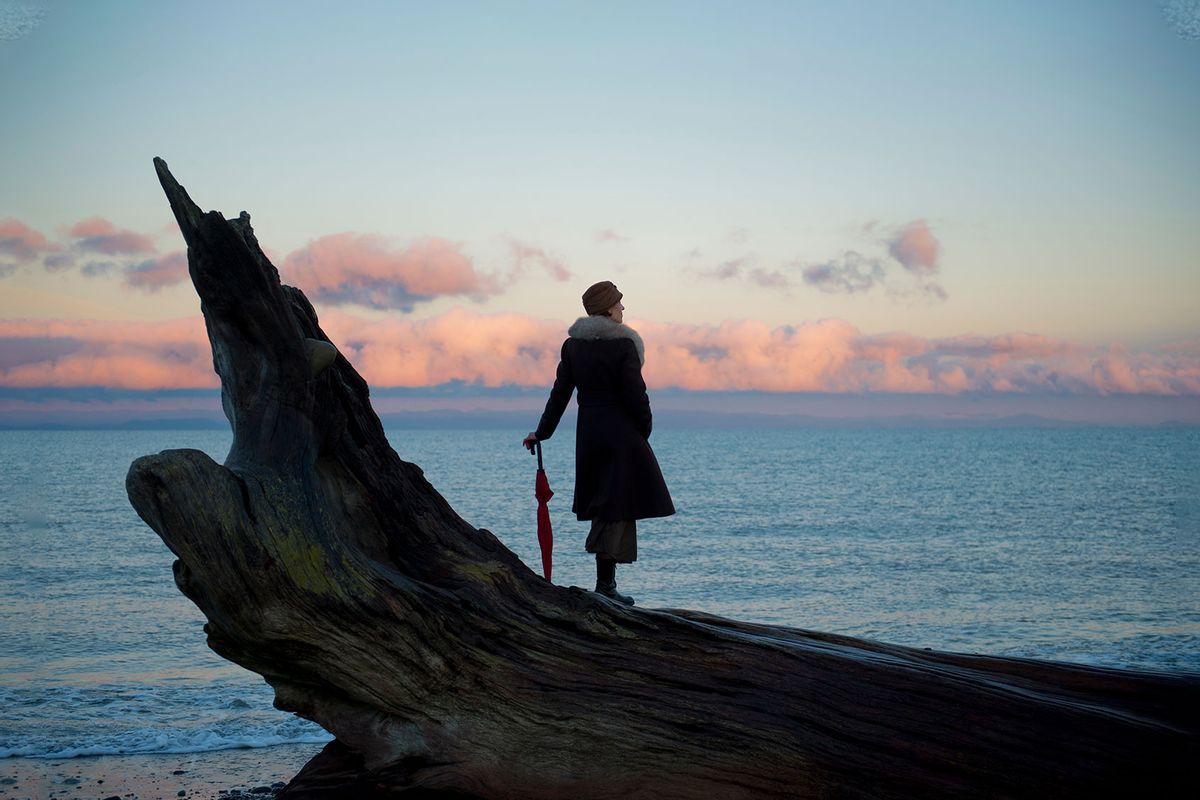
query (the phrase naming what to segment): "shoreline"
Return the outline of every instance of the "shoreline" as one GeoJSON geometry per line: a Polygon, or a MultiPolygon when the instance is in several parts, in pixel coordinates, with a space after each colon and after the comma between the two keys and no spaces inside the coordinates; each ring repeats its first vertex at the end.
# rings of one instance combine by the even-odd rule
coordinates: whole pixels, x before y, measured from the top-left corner
{"type": "Polygon", "coordinates": [[[16,757],[0,760],[0,800],[105,800],[115,797],[125,800],[155,800],[171,798],[219,798],[233,800],[240,797],[266,800],[275,796],[325,744],[290,744],[193,753],[167,753],[89,756],[64,759],[16,757]]]}

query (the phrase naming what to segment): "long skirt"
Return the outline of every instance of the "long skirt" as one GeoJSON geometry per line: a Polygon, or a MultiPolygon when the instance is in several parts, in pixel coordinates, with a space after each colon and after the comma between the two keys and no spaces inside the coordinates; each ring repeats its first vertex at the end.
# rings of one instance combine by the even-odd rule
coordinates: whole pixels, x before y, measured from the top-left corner
{"type": "Polygon", "coordinates": [[[592,519],[591,527],[585,546],[587,552],[594,553],[621,563],[631,563],[637,560],[637,533],[636,520],[604,521],[592,519]]]}

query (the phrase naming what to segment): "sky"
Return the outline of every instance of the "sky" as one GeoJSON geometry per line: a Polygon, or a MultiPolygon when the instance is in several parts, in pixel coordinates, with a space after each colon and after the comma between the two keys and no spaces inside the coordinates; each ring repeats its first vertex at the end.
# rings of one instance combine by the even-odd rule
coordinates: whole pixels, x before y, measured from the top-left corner
{"type": "Polygon", "coordinates": [[[608,278],[625,293],[626,321],[644,335],[650,395],[686,408],[836,415],[838,408],[935,415],[1029,413],[1092,421],[1200,420],[1200,0],[1049,2],[699,2],[191,3],[0,1],[0,424],[101,416],[219,415],[211,360],[182,244],[150,161],[160,155],[202,208],[251,213],[257,236],[285,279],[312,298],[328,335],[375,389],[397,389],[393,408],[533,409],[552,379],[559,346],[589,284],[608,278]]]}

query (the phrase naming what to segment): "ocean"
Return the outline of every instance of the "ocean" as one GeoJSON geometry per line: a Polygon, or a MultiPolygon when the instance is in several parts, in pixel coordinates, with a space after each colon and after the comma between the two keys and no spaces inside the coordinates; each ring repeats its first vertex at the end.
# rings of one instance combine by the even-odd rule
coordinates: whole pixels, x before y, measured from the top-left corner
{"type": "MultiPolygon", "coordinates": [[[[1148,670],[1200,670],[1200,427],[1137,427],[846,429],[663,429],[651,438],[678,509],[676,517],[639,523],[639,562],[618,569],[619,587],[649,608],[680,608],[941,650],[1039,658],[1148,670]]],[[[173,587],[170,552],[133,512],[124,493],[124,475],[133,458],[166,449],[196,447],[223,461],[230,434],[206,431],[0,431],[0,757],[68,758],[98,754],[193,752],[329,740],[320,727],[272,708],[272,692],[259,677],[217,657],[205,646],[202,615],[173,587]]],[[[417,464],[464,518],[491,531],[540,572],[535,530],[534,459],[519,446],[524,430],[394,430],[391,440],[401,456],[417,464]]],[[[592,587],[595,566],[582,547],[587,528],[570,514],[573,442],[569,425],[544,445],[555,537],[555,583],[592,587]]]]}

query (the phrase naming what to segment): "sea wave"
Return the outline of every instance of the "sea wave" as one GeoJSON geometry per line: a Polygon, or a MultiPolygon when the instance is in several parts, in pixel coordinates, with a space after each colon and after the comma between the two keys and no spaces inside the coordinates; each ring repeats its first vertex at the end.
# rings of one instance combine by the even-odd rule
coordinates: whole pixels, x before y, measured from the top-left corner
{"type": "Polygon", "coordinates": [[[99,738],[91,741],[66,744],[51,735],[44,740],[32,740],[13,747],[0,747],[0,759],[16,757],[59,759],[104,755],[154,754],[210,752],[222,750],[264,748],[278,745],[303,743],[320,744],[332,740],[332,735],[322,729],[314,727],[291,735],[266,732],[249,732],[239,735],[225,735],[212,730],[183,729],[172,731],[150,728],[127,731],[117,736],[99,738]]]}
{"type": "Polygon", "coordinates": [[[271,688],[247,676],[247,680],[200,684],[174,683],[156,685],[40,686],[0,687],[0,706],[7,711],[0,725],[0,757],[69,758],[99,755],[206,752],[232,749],[257,748],[296,743],[325,743],[333,737],[313,722],[273,709],[271,688]]]}

